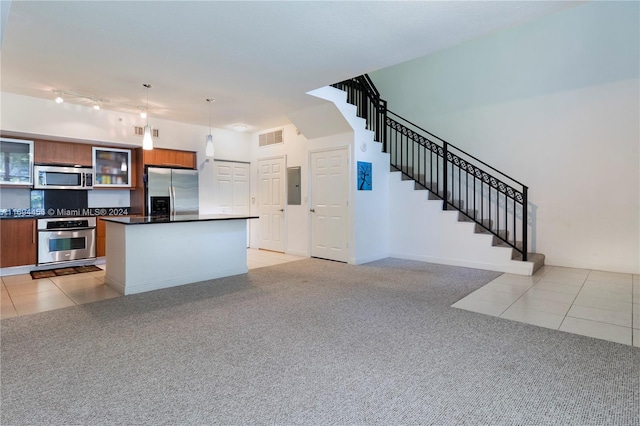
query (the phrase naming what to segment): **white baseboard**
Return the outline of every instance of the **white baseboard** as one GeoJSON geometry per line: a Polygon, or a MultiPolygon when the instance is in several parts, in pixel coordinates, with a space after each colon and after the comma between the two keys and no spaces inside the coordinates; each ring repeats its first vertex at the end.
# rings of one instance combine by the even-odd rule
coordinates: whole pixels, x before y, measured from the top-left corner
{"type": "Polygon", "coordinates": [[[365,257],[351,258],[349,263],[352,264],[356,265],[360,265],[380,260],[388,258],[389,256],[385,254],[386,255],[371,256],[365,257]]]}
{"type": "Polygon", "coordinates": [[[404,253],[398,253],[397,252],[389,254],[392,257],[409,260],[413,260],[431,263],[443,264],[444,265],[465,267],[484,270],[522,275],[528,276],[532,275],[533,263],[529,262],[518,262],[510,261],[509,264],[496,264],[456,259],[442,258],[404,253]]]}
{"type": "Polygon", "coordinates": [[[31,265],[25,265],[12,267],[0,268],[0,276],[8,276],[26,274],[30,273],[32,271],[38,271],[59,268],[81,266],[99,264],[105,264],[104,260],[101,262],[97,260],[101,258],[95,258],[91,259],[88,259],[73,261],[57,263],[37,265],[33,264],[31,265]]]}
{"type": "Polygon", "coordinates": [[[309,257],[309,253],[303,251],[291,250],[286,250],[285,253],[289,255],[304,257],[309,257]]]}

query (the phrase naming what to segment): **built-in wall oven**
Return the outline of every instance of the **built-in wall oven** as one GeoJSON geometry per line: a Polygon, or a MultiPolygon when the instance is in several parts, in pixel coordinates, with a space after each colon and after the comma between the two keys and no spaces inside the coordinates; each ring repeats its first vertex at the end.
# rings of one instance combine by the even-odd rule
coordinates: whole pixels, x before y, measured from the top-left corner
{"type": "Polygon", "coordinates": [[[96,217],[79,217],[75,218],[59,218],[37,219],[38,231],[38,264],[51,264],[86,259],[92,259],[96,257],[95,237],[96,235],[96,217]]]}

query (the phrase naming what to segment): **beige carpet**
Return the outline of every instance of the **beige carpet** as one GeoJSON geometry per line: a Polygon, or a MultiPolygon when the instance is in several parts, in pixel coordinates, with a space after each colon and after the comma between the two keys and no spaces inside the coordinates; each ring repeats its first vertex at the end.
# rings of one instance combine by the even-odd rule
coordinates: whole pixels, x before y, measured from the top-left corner
{"type": "Polygon", "coordinates": [[[302,424],[307,425],[431,424],[438,425],[628,425],[637,424],[640,402],[640,349],[450,308],[451,304],[496,277],[497,273],[390,259],[358,267],[327,261],[309,259],[250,271],[245,275],[110,300],[1,321],[1,421],[3,425],[75,424],[206,425],[302,424]]]}

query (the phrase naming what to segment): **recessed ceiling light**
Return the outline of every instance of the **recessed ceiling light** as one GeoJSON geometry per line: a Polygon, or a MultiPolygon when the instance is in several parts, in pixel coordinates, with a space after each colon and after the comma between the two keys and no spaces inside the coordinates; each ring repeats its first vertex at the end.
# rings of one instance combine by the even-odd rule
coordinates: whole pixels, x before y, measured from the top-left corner
{"type": "Polygon", "coordinates": [[[244,124],[238,123],[236,124],[231,125],[231,126],[232,129],[240,132],[244,131],[248,129],[248,126],[244,124]]]}

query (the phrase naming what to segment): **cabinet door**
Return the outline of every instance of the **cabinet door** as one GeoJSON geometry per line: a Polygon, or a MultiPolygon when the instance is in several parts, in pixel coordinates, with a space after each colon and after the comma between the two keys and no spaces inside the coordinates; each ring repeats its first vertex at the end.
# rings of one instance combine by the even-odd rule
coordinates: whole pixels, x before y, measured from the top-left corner
{"type": "Polygon", "coordinates": [[[93,185],[94,188],[130,188],[132,183],[131,176],[131,171],[132,161],[131,150],[127,150],[111,148],[103,148],[93,147],[94,180],[93,185]]]}
{"type": "Polygon", "coordinates": [[[30,186],[33,182],[33,141],[20,140],[4,138],[0,138],[0,184],[5,185],[20,186],[30,186]]]}
{"type": "Polygon", "coordinates": [[[36,264],[37,256],[37,240],[36,219],[2,219],[0,222],[0,233],[1,237],[0,244],[0,267],[6,267],[28,265],[32,265],[36,264]]]}
{"type": "Polygon", "coordinates": [[[35,162],[39,164],[78,165],[92,167],[92,145],[77,143],[35,140],[34,156],[35,162]]]}
{"type": "Polygon", "coordinates": [[[180,167],[192,169],[196,169],[196,156],[195,152],[163,149],[156,149],[149,151],[144,151],[143,154],[144,164],[147,165],[171,167],[180,167]]]}
{"type": "Polygon", "coordinates": [[[175,151],[175,156],[174,161],[182,167],[188,167],[186,168],[196,169],[196,161],[195,157],[196,157],[195,153],[191,152],[183,151],[175,151]]]}
{"type": "Polygon", "coordinates": [[[99,257],[105,256],[106,250],[106,234],[105,223],[101,217],[97,217],[96,224],[96,256],[99,257]]]}

